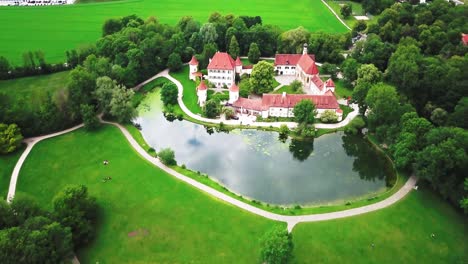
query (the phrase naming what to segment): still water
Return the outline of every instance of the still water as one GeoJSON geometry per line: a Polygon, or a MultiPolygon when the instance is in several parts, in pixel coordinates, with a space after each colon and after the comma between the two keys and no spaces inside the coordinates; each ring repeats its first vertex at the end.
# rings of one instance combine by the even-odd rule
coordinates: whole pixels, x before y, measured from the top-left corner
{"type": "Polygon", "coordinates": [[[289,139],[282,143],[278,138],[278,133],[249,129],[232,131],[228,133],[209,133],[204,126],[185,121],[167,121],[162,113],[159,92],[148,95],[139,110],[139,121],[143,135],[148,143],[158,151],[168,147],[174,150],[178,164],[185,164],[189,169],[207,174],[235,193],[271,204],[289,205],[294,204],[326,204],[360,197],[383,191],[388,188],[387,184],[394,175],[388,160],[375,150],[360,136],[351,136],[340,132],[324,135],[312,141],[298,141],[289,139]]]}

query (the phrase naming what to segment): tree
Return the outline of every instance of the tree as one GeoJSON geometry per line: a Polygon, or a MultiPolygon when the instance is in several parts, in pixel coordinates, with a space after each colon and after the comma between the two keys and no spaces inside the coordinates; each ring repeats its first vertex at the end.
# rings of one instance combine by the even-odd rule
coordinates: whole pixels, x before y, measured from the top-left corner
{"type": "Polygon", "coordinates": [[[251,87],[253,93],[259,94],[271,92],[273,90],[274,80],[274,68],[272,64],[265,61],[261,61],[253,67],[250,79],[250,83],[251,87]]]}
{"type": "Polygon", "coordinates": [[[232,58],[237,58],[240,54],[240,49],[239,44],[235,35],[233,35],[230,41],[229,48],[229,53],[232,58]]]}
{"type": "Polygon", "coordinates": [[[435,124],[439,126],[441,126],[445,124],[447,120],[448,116],[448,112],[441,108],[436,108],[431,114],[430,120],[435,124]]]}
{"type": "Polygon", "coordinates": [[[343,4],[340,9],[340,11],[341,15],[345,18],[348,18],[352,13],[352,5],[350,4],[343,4]]]}
{"type": "Polygon", "coordinates": [[[19,147],[21,146],[21,143],[23,139],[20,128],[15,124],[11,124],[9,125],[0,123],[0,154],[7,154],[13,152],[19,147]]]}
{"type": "Polygon", "coordinates": [[[288,137],[288,136],[290,132],[290,130],[287,125],[283,124],[282,124],[279,129],[279,137],[280,141],[285,142],[288,137]]]}
{"type": "Polygon", "coordinates": [[[10,68],[10,65],[8,61],[5,57],[1,56],[0,57],[0,79],[6,79],[8,77],[10,68]]]}
{"type": "Polygon", "coordinates": [[[171,72],[172,71],[176,72],[179,71],[182,67],[182,63],[181,56],[177,53],[174,52],[169,56],[167,66],[171,72]]]}
{"type": "Polygon", "coordinates": [[[211,23],[205,23],[200,29],[199,33],[203,42],[203,46],[204,45],[211,43],[211,44],[216,43],[217,38],[218,40],[218,35],[217,33],[215,24],[211,23]]]}
{"type": "Polygon", "coordinates": [[[302,93],[302,89],[303,87],[302,82],[298,80],[294,80],[294,81],[289,84],[291,85],[289,85],[292,91],[296,92],[301,91],[302,93]]]}
{"type": "Polygon", "coordinates": [[[463,97],[458,103],[455,107],[454,111],[451,115],[450,113],[449,122],[450,124],[456,126],[463,128],[468,129],[468,121],[466,117],[468,116],[468,97],[463,97]]]}
{"type": "Polygon", "coordinates": [[[248,98],[248,97],[252,92],[252,91],[249,78],[242,78],[241,76],[241,80],[239,84],[239,96],[244,98],[248,98]]]}
{"type": "Polygon", "coordinates": [[[159,151],[158,156],[162,163],[168,166],[176,165],[175,154],[173,150],[169,148],[166,148],[159,151]]]}
{"type": "Polygon", "coordinates": [[[342,64],[341,67],[343,74],[345,80],[348,84],[349,85],[354,82],[357,78],[357,72],[359,67],[359,63],[355,59],[351,58],[347,58],[342,64]]]}
{"type": "Polygon", "coordinates": [[[260,50],[257,44],[253,42],[250,45],[248,54],[248,58],[251,63],[255,64],[259,61],[261,53],[260,54],[260,50]]]}
{"type": "Polygon", "coordinates": [[[302,52],[303,46],[303,44],[308,43],[310,36],[310,32],[306,29],[301,26],[301,27],[287,31],[281,34],[279,38],[279,45],[278,49],[279,53],[298,53],[302,52]]]}
{"type": "Polygon", "coordinates": [[[69,98],[72,110],[72,113],[78,115],[80,111],[81,104],[87,104],[91,103],[92,93],[95,89],[96,85],[96,77],[81,66],[78,66],[70,72],[70,76],[68,86],[69,94],[69,98]]]}
{"type": "Polygon", "coordinates": [[[298,123],[309,124],[313,124],[315,120],[316,112],[315,106],[313,102],[309,100],[305,99],[304,99],[297,103],[294,108],[293,111],[295,118],[298,123]]]}
{"type": "Polygon", "coordinates": [[[119,19],[110,18],[112,19],[108,19],[104,22],[103,29],[103,34],[102,32],[103,37],[109,35],[113,34],[121,30],[123,26],[122,23],[123,22],[119,19]]]}
{"type": "Polygon", "coordinates": [[[320,119],[323,123],[336,123],[338,121],[338,117],[335,112],[336,111],[330,110],[326,110],[321,114],[320,119]]]}
{"type": "Polygon", "coordinates": [[[173,83],[172,82],[168,82],[164,84],[161,90],[161,101],[162,99],[164,106],[173,105],[177,104],[178,94],[178,90],[177,86],[173,83]]]}
{"type": "Polygon", "coordinates": [[[94,96],[98,102],[99,107],[105,114],[109,113],[110,109],[110,103],[112,99],[113,93],[113,91],[117,85],[117,83],[110,78],[106,76],[102,77],[97,78],[96,83],[97,90],[94,92],[94,96]]]}
{"type": "Polygon", "coordinates": [[[361,115],[365,113],[367,109],[367,105],[365,101],[368,92],[372,85],[376,84],[382,80],[382,73],[372,64],[364,64],[359,67],[357,74],[358,77],[356,81],[356,85],[353,91],[353,97],[352,95],[353,100],[357,102],[359,106],[361,115]]]}
{"type": "Polygon", "coordinates": [[[82,104],[81,107],[81,115],[84,125],[84,127],[88,130],[92,130],[98,127],[99,123],[99,121],[96,115],[96,113],[93,105],[86,104],[82,104]]]}
{"type": "Polygon", "coordinates": [[[118,122],[125,122],[129,121],[136,115],[136,111],[132,103],[132,99],[134,95],[134,91],[131,89],[127,89],[123,86],[119,85],[113,89],[112,98],[110,102],[110,108],[109,112],[112,116],[116,118],[118,122]]]}
{"type": "Polygon", "coordinates": [[[13,224],[14,226],[18,226],[23,224],[30,218],[42,215],[44,213],[35,200],[29,196],[23,196],[15,196],[13,200],[10,205],[11,211],[13,214],[14,223],[13,224]]]}
{"type": "Polygon", "coordinates": [[[204,107],[205,109],[205,115],[209,118],[214,118],[220,114],[220,105],[218,101],[216,100],[211,99],[207,101],[204,107]]]}
{"type": "MultiPolygon", "coordinates": [[[[460,204],[461,208],[463,208],[466,214],[467,212],[468,214],[468,197],[464,197],[461,201],[460,199],[460,204]]],[[[468,191],[468,178],[465,178],[464,185],[464,190],[467,191],[468,191]]]]}
{"type": "Polygon", "coordinates": [[[54,209],[53,214],[59,223],[60,222],[63,226],[71,228],[72,238],[75,249],[80,247],[90,242],[94,238],[95,232],[95,227],[98,210],[98,207],[95,198],[89,196],[87,188],[82,185],[77,186],[69,186],[65,188],[53,198],[53,207],[54,209]]]}
{"type": "Polygon", "coordinates": [[[288,263],[292,256],[293,244],[292,237],[288,231],[280,227],[278,227],[273,229],[265,234],[261,241],[262,246],[261,249],[261,258],[262,262],[272,264],[281,264],[288,263]]]}

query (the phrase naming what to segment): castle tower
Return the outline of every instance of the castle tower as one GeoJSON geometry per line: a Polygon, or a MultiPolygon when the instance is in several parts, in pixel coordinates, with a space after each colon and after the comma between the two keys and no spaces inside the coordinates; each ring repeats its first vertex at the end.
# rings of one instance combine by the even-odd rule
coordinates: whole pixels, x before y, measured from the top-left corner
{"type": "Polygon", "coordinates": [[[237,56],[236,62],[235,60],[235,64],[236,74],[237,74],[241,75],[242,71],[242,63],[239,56],[238,58],[237,56]]]}
{"type": "Polygon", "coordinates": [[[189,79],[192,80],[196,80],[196,76],[195,73],[198,72],[198,67],[199,63],[195,56],[192,56],[192,58],[190,62],[189,63],[189,79]]]}
{"type": "Polygon", "coordinates": [[[206,102],[207,98],[207,87],[204,80],[201,80],[201,81],[197,88],[198,103],[200,106],[204,106],[206,102]]]}
{"type": "Polygon", "coordinates": [[[335,90],[335,85],[332,79],[331,78],[327,80],[325,84],[325,87],[324,92],[326,92],[328,90],[332,91],[334,94],[335,90]]]}
{"type": "Polygon", "coordinates": [[[304,43],[303,48],[303,54],[308,54],[308,44],[306,43],[304,43]]]}
{"type": "Polygon", "coordinates": [[[229,89],[229,104],[232,104],[239,99],[239,88],[234,82],[231,87],[229,89]]]}

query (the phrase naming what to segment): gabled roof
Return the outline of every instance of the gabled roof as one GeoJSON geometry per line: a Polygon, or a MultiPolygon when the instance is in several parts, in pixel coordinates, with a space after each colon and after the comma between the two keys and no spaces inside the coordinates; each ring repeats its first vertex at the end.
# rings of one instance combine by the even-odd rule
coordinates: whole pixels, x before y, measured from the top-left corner
{"type": "Polygon", "coordinates": [[[312,75],[318,74],[318,69],[315,63],[315,60],[311,58],[308,54],[302,54],[297,64],[300,66],[303,71],[307,74],[312,75]]]}
{"type": "Polygon", "coordinates": [[[229,89],[230,92],[239,92],[239,88],[234,82],[229,89]]]}
{"type": "Polygon", "coordinates": [[[194,76],[197,77],[203,77],[203,73],[199,72],[195,72],[191,74],[194,76]]]}
{"type": "MultiPolygon", "coordinates": [[[[275,56],[275,60],[274,64],[275,66],[280,65],[297,65],[298,61],[299,61],[303,54],[276,54],[275,56]]],[[[308,55],[311,59],[315,61],[315,56],[311,54],[309,55],[308,55]]]]}
{"type": "Polygon", "coordinates": [[[335,85],[332,79],[330,78],[326,81],[325,86],[328,87],[335,87],[335,85]]]}
{"type": "Polygon", "coordinates": [[[235,68],[235,62],[229,54],[224,52],[216,52],[212,59],[211,60],[207,68],[209,70],[234,70],[235,68]]]}
{"type": "Polygon", "coordinates": [[[203,81],[201,81],[197,88],[197,90],[202,90],[200,91],[207,90],[207,87],[205,82],[203,81]]]}
{"type": "Polygon", "coordinates": [[[289,94],[284,95],[280,94],[264,94],[262,98],[262,105],[267,108],[271,107],[275,107],[292,108],[303,99],[312,101],[315,105],[317,109],[338,109],[339,105],[337,100],[333,93],[327,93],[323,95],[311,95],[289,94]]]}
{"type": "Polygon", "coordinates": [[[323,82],[318,75],[314,75],[311,79],[311,80],[318,89],[321,90],[323,89],[323,82]]]}
{"type": "Polygon", "coordinates": [[[256,99],[249,99],[240,97],[238,100],[233,103],[233,106],[239,108],[243,108],[251,110],[259,111],[263,111],[265,110],[262,104],[262,100],[256,99]]]}
{"type": "Polygon", "coordinates": [[[235,65],[238,66],[242,66],[242,63],[239,56],[238,56],[235,62],[235,65]]]}
{"type": "Polygon", "coordinates": [[[189,65],[198,65],[199,63],[195,56],[192,56],[191,61],[190,59],[189,65]]]}

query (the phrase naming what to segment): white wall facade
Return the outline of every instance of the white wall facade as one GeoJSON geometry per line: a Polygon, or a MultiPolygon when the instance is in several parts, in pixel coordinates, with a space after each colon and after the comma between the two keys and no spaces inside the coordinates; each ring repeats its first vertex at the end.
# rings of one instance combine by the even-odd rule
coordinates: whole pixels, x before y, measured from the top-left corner
{"type": "Polygon", "coordinates": [[[207,98],[207,90],[197,90],[198,102],[198,103],[200,106],[204,106],[206,102],[207,98]]]}
{"type": "Polygon", "coordinates": [[[195,73],[198,71],[198,65],[189,65],[189,79],[192,80],[196,80],[196,76],[192,74],[195,73]]]}
{"type": "Polygon", "coordinates": [[[229,91],[229,103],[232,104],[239,99],[239,92],[237,92],[229,91]]]}
{"type": "Polygon", "coordinates": [[[217,88],[222,87],[225,85],[229,88],[235,81],[235,71],[233,70],[208,70],[208,78],[209,82],[214,84],[217,88]]]}
{"type": "Polygon", "coordinates": [[[295,75],[296,73],[296,66],[294,65],[277,65],[276,67],[275,65],[275,70],[278,74],[279,75],[295,75]]]}

